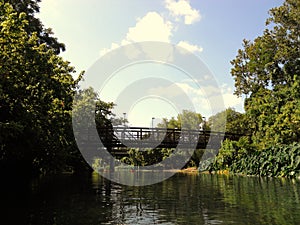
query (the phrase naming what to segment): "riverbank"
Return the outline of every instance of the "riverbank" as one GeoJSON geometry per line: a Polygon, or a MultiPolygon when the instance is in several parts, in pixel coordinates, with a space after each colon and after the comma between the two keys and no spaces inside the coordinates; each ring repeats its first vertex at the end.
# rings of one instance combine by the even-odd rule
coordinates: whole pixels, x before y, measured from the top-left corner
{"type": "Polygon", "coordinates": [[[190,167],[188,168],[183,169],[176,171],[179,173],[191,174],[195,174],[199,173],[199,171],[197,167],[190,167]]]}

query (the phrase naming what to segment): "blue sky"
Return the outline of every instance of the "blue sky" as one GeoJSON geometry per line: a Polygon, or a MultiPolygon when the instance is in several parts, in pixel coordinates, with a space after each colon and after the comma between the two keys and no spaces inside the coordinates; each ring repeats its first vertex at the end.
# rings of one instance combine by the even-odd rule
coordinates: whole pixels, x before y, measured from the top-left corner
{"type": "MultiPolygon", "coordinates": [[[[183,0],[76,0],[42,0],[39,16],[46,27],[51,27],[60,41],[66,44],[67,50],[61,55],[75,66],[77,71],[88,70],[99,57],[120,46],[141,41],[160,41],[180,46],[197,55],[207,66],[213,74],[219,85],[226,107],[234,107],[239,111],[243,111],[243,99],[239,99],[233,95],[234,83],[230,73],[230,60],[234,59],[243,39],[248,39],[252,40],[263,33],[269,9],[280,5],[284,2],[280,0],[192,0],[188,1],[183,0]]],[[[151,102],[140,104],[141,110],[133,109],[128,115],[130,122],[137,125],[148,125],[152,122],[148,118],[168,117],[174,115],[178,112],[168,105],[169,110],[162,110],[150,113],[148,108],[145,117],[137,119],[138,115],[145,106],[151,102]],[[147,121],[142,124],[142,120],[147,121]]],[[[190,99],[196,99],[199,91],[193,90],[185,84],[180,83],[179,87],[192,92],[190,99]]],[[[210,111],[199,107],[201,96],[200,95],[195,109],[207,117],[210,116],[210,111]]],[[[122,109],[116,113],[122,115],[122,109]]],[[[157,108],[155,101],[151,104],[157,108]]],[[[109,101],[109,93],[105,93],[109,101]]]]}

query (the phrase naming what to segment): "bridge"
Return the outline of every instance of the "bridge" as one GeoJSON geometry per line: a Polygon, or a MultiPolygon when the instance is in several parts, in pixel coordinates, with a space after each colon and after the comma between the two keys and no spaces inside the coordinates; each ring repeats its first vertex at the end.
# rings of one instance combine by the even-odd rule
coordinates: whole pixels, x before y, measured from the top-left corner
{"type": "Polygon", "coordinates": [[[134,148],[145,149],[149,148],[153,149],[170,148],[193,149],[219,149],[222,141],[226,139],[233,140],[237,140],[243,135],[241,134],[218,132],[213,131],[197,130],[169,129],[163,128],[129,127],[123,126],[124,127],[117,126],[119,127],[97,127],[98,137],[87,129],[81,132],[82,135],[86,137],[85,142],[94,143],[99,142],[99,137],[104,147],[105,147],[111,151],[114,155],[125,154],[129,148],[134,148]]]}

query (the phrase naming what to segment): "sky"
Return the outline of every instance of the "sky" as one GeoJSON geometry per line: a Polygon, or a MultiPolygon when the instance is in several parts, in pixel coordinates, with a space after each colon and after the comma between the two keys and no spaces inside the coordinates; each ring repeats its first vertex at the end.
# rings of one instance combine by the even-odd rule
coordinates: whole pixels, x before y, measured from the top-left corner
{"type": "Polygon", "coordinates": [[[159,123],[161,118],[175,116],[182,110],[178,104],[189,102],[193,106],[191,110],[197,111],[207,118],[223,108],[231,107],[243,113],[243,98],[238,98],[233,94],[234,88],[234,81],[230,73],[231,66],[230,61],[234,59],[238,49],[242,48],[242,39],[252,40],[262,34],[265,27],[265,21],[268,17],[268,10],[282,4],[284,0],[151,0],[41,0],[39,17],[44,25],[51,28],[58,39],[66,45],[66,51],[60,54],[76,68],[77,74],[81,71],[87,71],[87,77],[91,67],[101,59],[124,46],[145,41],[152,41],[165,43],[183,48],[190,53],[196,55],[209,71],[202,76],[204,81],[208,75],[216,82],[214,87],[207,83],[201,83],[200,87],[192,83],[190,78],[178,68],[159,63],[147,63],[128,66],[114,73],[102,87],[100,95],[102,100],[116,102],[115,114],[123,117],[125,112],[130,125],[151,126],[153,117],[155,124],[159,123]],[[219,93],[223,97],[224,107],[220,105],[216,97],[219,93]],[[215,95],[210,94],[215,89],[215,95]],[[128,103],[126,99],[132,99],[128,103]],[[131,98],[127,96],[135,96],[131,98]]]}

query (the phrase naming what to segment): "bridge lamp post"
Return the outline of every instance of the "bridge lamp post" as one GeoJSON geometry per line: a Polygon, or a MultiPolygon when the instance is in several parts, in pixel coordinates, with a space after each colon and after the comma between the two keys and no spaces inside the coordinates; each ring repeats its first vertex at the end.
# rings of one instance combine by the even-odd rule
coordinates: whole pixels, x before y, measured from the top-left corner
{"type": "Polygon", "coordinates": [[[154,127],[154,123],[155,117],[152,117],[152,130],[154,127]]]}
{"type": "Polygon", "coordinates": [[[126,113],[123,113],[124,119],[124,127],[126,124],[126,113]]]}
{"type": "Polygon", "coordinates": [[[206,117],[203,116],[202,119],[203,119],[202,124],[202,129],[205,130],[206,128],[206,117]]]}

